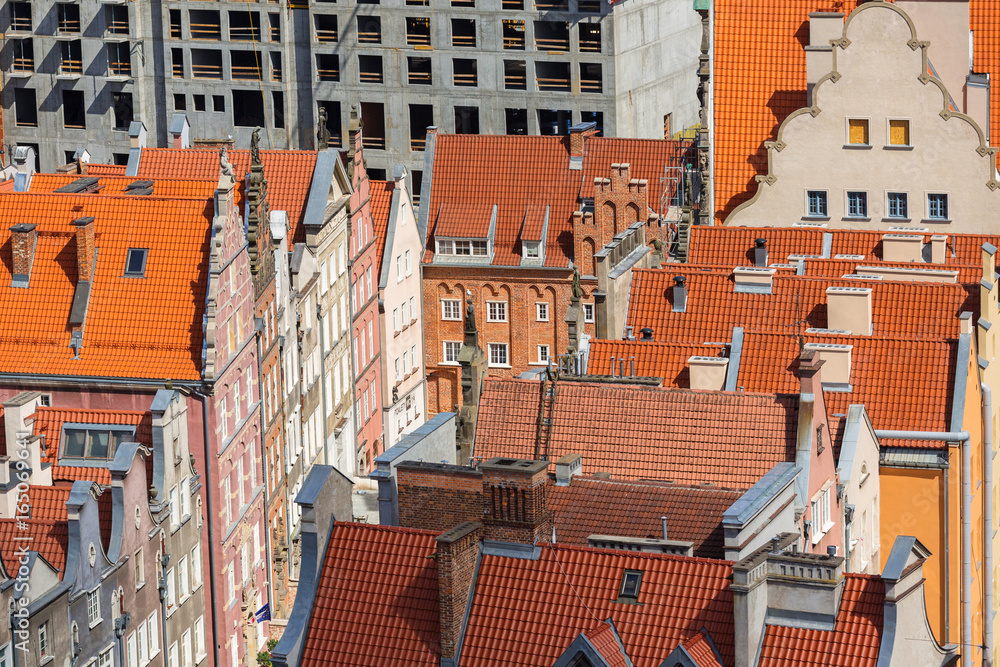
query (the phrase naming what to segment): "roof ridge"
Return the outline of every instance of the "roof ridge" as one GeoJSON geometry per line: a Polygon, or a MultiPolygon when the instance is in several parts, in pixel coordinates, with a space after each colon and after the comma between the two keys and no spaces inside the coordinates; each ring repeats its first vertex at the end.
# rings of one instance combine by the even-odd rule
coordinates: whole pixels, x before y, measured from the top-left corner
{"type": "MultiPolygon", "coordinates": [[[[685,556],[674,554],[628,551],[618,549],[602,548],[562,543],[553,543],[540,541],[535,544],[543,549],[574,551],[585,553],[604,554],[609,554],[619,558],[639,558],[644,560],[667,561],[672,561],[690,563],[703,563],[719,567],[732,568],[733,561],[692,556],[685,556]]],[[[510,557],[516,559],[520,557],[510,557]]]]}
{"type": "Polygon", "coordinates": [[[706,484],[705,486],[679,483],[666,480],[646,479],[639,479],[601,478],[590,476],[577,476],[572,479],[582,482],[607,483],[626,485],[636,485],[646,487],[655,488],[703,491],[719,491],[727,493],[736,493],[741,494],[745,492],[739,489],[724,487],[713,484],[706,484]]]}
{"type": "Polygon", "coordinates": [[[372,524],[349,521],[334,521],[334,527],[346,527],[361,530],[369,530],[375,532],[383,532],[401,534],[406,534],[436,536],[440,535],[442,531],[431,530],[378,524],[372,524]]]}

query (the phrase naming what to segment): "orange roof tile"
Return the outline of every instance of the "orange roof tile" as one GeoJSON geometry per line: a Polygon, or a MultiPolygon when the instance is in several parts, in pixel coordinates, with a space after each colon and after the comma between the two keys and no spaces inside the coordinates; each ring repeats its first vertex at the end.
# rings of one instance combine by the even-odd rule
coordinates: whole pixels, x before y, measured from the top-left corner
{"type": "Polygon", "coordinates": [[[729,588],[730,566],[727,562],[560,545],[542,544],[537,561],[486,554],[482,555],[459,664],[463,667],[495,666],[499,655],[507,665],[550,666],[582,630],[594,627],[594,619],[611,618],[636,667],[657,667],[675,645],[707,627],[728,665],[734,660],[732,598],[729,588]],[[637,604],[616,603],[625,569],[644,571],[637,604]]]}
{"type": "Polygon", "coordinates": [[[92,176],[119,175],[124,176],[128,165],[121,165],[103,164],[91,163],[87,165],[87,175],[92,176]]]}
{"type": "Polygon", "coordinates": [[[723,513],[741,496],[743,492],[707,486],[695,487],[648,481],[628,481],[574,477],[568,486],[549,486],[547,494],[547,504],[560,543],[587,545],[588,536],[597,534],[627,537],[662,539],[662,516],[668,517],[668,539],[693,542],[694,555],[709,558],[723,558],[724,544],[721,522],[723,513]]]}
{"type": "Polygon", "coordinates": [[[360,664],[437,665],[440,657],[440,632],[438,604],[438,582],[436,562],[431,557],[436,551],[435,532],[364,524],[336,522],[331,533],[320,576],[303,651],[302,667],[356,666],[360,664]]]}
{"type": "MultiPolygon", "coordinates": [[[[848,15],[859,3],[855,0],[765,0],[749,3],[739,0],[720,0],[714,4],[714,78],[715,138],[714,154],[716,219],[722,221],[740,203],[750,198],[757,189],[754,177],[766,173],[767,157],[763,142],[775,139],[778,126],[791,112],[806,105],[806,73],[804,44],[809,44],[808,13],[816,11],[841,11],[848,15]]],[[[991,0],[969,0],[970,26],[974,36],[974,71],[989,73],[992,80],[1000,79],[1000,10],[991,0]]],[[[1000,104],[992,104],[990,126],[1000,128],[1000,104]]]]}
{"type": "Polygon", "coordinates": [[[31,551],[35,551],[59,572],[60,581],[65,574],[68,546],[68,525],[66,521],[57,521],[0,519],[0,553],[5,571],[10,576],[14,576],[18,570],[18,558],[17,549],[24,545],[31,551]]]}
{"type": "Polygon", "coordinates": [[[372,218],[374,239],[376,244],[375,255],[377,263],[377,275],[381,274],[384,249],[389,221],[394,182],[374,180],[369,179],[370,195],[370,209],[372,218]]]}
{"type": "Polygon", "coordinates": [[[653,328],[653,337],[658,340],[701,342],[729,341],[734,327],[739,326],[751,331],[795,335],[809,328],[837,328],[827,321],[826,287],[839,285],[871,287],[872,291],[873,336],[880,337],[928,338],[938,340],[957,337],[959,328],[958,315],[966,310],[978,317],[979,288],[953,284],[911,282],[838,280],[794,276],[781,273],[774,274],[772,294],[736,293],[734,277],[719,272],[707,273],[686,265],[676,264],[663,269],[637,270],[633,273],[627,321],[635,333],[646,327],[653,328]],[[672,312],[674,278],[677,274],[687,278],[686,312],[672,312]]]}
{"type": "Polygon", "coordinates": [[[885,583],[878,576],[847,574],[834,629],[826,631],[773,625],[766,626],[758,663],[760,667],[872,667],[877,665],[882,634],[885,597],[885,583]]]}
{"type": "Polygon", "coordinates": [[[46,486],[30,485],[28,489],[28,503],[30,507],[29,513],[32,519],[48,521],[65,521],[69,518],[66,503],[70,495],[71,487],[63,486],[46,486]]]}
{"type": "Polygon", "coordinates": [[[433,254],[435,235],[483,239],[495,204],[498,216],[494,242],[494,265],[517,266],[520,262],[520,237],[526,213],[548,205],[550,209],[545,266],[567,267],[572,256],[572,212],[579,209],[581,197],[592,197],[594,176],[609,177],[612,163],[630,163],[630,177],[648,180],[649,205],[658,210],[664,169],[677,152],[678,141],[619,139],[592,137],[586,138],[583,170],[570,170],[569,137],[502,135],[457,135],[441,134],[436,138],[428,218],[428,250],[424,261],[429,261],[433,254]]]}
{"type": "Polygon", "coordinates": [[[694,660],[698,667],[723,667],[707,633],[703,630],[681,644],[687,652],[694,660]]]}
{"type": "Polygon", "coordinates": [[[692,356],[724,357],[727,351],[725,346],[704,344],[651,341],[640,342],[623,340],[593,339],[589,344],[587,373],[595,375],[623,375],[630,375],[634,371],[635,375],[662,378],[664,387],[690,388],[688,360],[692,356]]]}
{"type": "Polygon", "coordinates": [[[609,667],[630,667],[630,663],[624,652],[624,648],[616,637],[613,625],[607,622],[602,622],[584,633],[587,638],[609,667]]]}
{"type": "MultiPolygon", "coordinates": [[[[217,185],[217,178],[213,180],[188,180],[160,178],[153,181],[153,193],[149,195],[129,195],[156,198],[209,200],[213,198],[217,185]]],[[[91,177],[93,175],[67,174],[52,174],[36,173],[32,177],[28,192],[40,194],[50,193],[81,178],[91,177]]],[[[127,186],[143,179],[115,175],[117,176],[101,176],[96,187],[84,194],[119,195],[126,194],[127,186]]]]}
{"type": "MultiPolygon", "coordinates": [[[[607,471],[617,478],[667,480],[683,484],[713,483],[731,489],[748,489],[778,462],[793,460],[796,440],[798,396],[675,390],[638,386],[559,382],[547,452],[548,460],[554,461],[569,453],[582,454],[584,472],[607,471]]],[[[474,456],[483,460],[495,457],[539,459],[535,451],[539,417],[539,383],[533,380],[486,378],[480,402],[474,456]]]]}
{"type": "Polygon", "coordinates": [[[133,196],[91,196],[16,193],[0,195],[0,243],[5,257],[0,264],[0,292],[5,306],[0,315],[0,349],[0,372],[6,373],[200,380],[209,239],[213,211],[211,201],[151,199],[133,196]],[[85,216],[95,216],[97,257],[80,358],[73,360],[68,319],[76,285],[77,263],[73,220],[85,216]],[[17,223],[37,223],[38,240],[28,289],[11,287],[10,226],[17,223]],[[128,248],[148,248],[145,279],[123,277],[128,248]]]}
{"type": "MultiPolygon", "coordinates": [[[[288,238],[289,250],[297,243],[304,243],[306,239],[303,218],[318,154],[314,151],[286,150],[261,150],[260,155],[268,185],[268,200],[272,211],[282,210],[287,212],[290,228],[288,238]]],[[[200,149],[149,148],[143,149],[136,179],[158,179],[163,178],[209,180],[217,183],[220,171],[218,150],[200,149]]],[[[228,156],[237,178],[241,207],[246,174],[250,171],[250,150],[228,150],[228,156]]]]}
{"type": "Polygon", "coordinates": [[[61,482],[87,481],[106,486],[111,484],[111,474],[108,468],[56,465],[52,465],[52,472],[53,480],[61,482]]]}

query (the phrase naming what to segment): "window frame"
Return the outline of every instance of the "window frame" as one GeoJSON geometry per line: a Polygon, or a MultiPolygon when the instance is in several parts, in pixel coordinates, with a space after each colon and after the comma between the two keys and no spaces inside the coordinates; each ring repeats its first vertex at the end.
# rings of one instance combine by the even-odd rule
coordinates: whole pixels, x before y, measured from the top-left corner
{"type": "Polygon", "coordinates": [[[595,323],[595,304],[589,303],[582,304],[584,316],[584,323],[595,323]]]}
{"type": "Polygon", "coordinates": [[[459,365],[458,356],[461,349],[462,343],[458,341],[442,341],[442,365],[459,365]],[[454,345],[454,359],[449,359],[449,345],[454,345]]]}
{"type": "Polygon", "coordinates": [[[950,221],[950,198],[949,193],[935,192],[928,192],[925,199],[926,203],[926,219],[934,221],[950,221]],[[932,204],[932,197],[939,197],[943,198],[944,211],[943,215],[934,215],[932,212],[934,207],[932,204]]]}
{"type": "Polygon", "coordinates": [[[441,299],[442,309],[442,321],[462,321],[461,310],[461,299],[441,299]],[[448,315],[448,310],[449,304],[456,304],[455,307],[457,311],[457,315],[452,317],[448,315]]]}
{"type": "Polygon", "coordinates": [[[537,363],[540,365],[548,365],[550,358],[550,346],[547,344],[541,344],[536,346],[536,353],[537,363]],[[543,350],[545,351],[544,358],[542,354],[543,350]]]}
{"type": "Polygon", "coordinates": [[[805,214],[803,217],[815,219],[829,219],[829,191],[824,189],[818,189],[814,190],[805,190],[805,214]],[[813,203],[813,195],[817,195],[817,203],[819,203],[819,196],[822,195],[822,211],[818,207],[814,210],[813,203]]]}
{"type": "Polygon", "coordinates": [[[845,120],[846,138],[845,147],[850,148],[871,148],[871,117],[847,117],[845,120]],[[866,125],[865,132],[865,143],[851,142],[851,121],[864,121],[866,125]]]}
{"type": "Polygon", "coordinates": [[[637,601],[640,590],[643,577],[643,571],[639,570],[626,569],[624,570],[619,588],[619,599],[624,599],[637,601]]]}
{"type": "MultiPolygon", "coordinates": [[[[895,220],[910,220],[909,214],[908,193],[896,191],[888,191],[886,194],[886,217],[895,220]],[[901,198],[903,210],[901,214],[893,213],[894,204],[893,198],[901,198]]],[[[896,204],[898,207],[898,200],[896,204]]]]}
{"type": "Polygon", "coordinates": [[[886,118],[886,138],[885,147],[892,149],[907,149],[912,148],[912,141],[911,132],[912,126],[911,119],[907,118],[886,118]],[[905,131],[906,143],[898,144],[892,142],[892,124],[895,122],[902,122],[906,124],[905,131]]]}
{"type": "Polygon", "coordinates": [[[103,621],[101,614],[100,586],[99,587],[87,592],[87,601],[88,623],[90,629],[94,628],[103,621]]]}
{"type": "Polygon", "coordinates": [[[149,248],[128,248],[126,254],[125,269],[124,267],[123,277],[130,278],[146,278],[145,272],[148,262],[149,248]],[[130,269],[134,257],[141,257],[140,267],[136,270],[130,269]]]}
{"type": "Polygon", "coordinates": [[[844,218],[854,220],[870,220],[869,201],[868,190],[847,190],[845,193],[845,211],[844,218]],[[852,213],[852,195],[859,195],[864,206],[863,214],[852,213]]]}
{"type": "Polygon", "coordinates": [[[540,301],[535,303],[536,307],[536,321],[541,322],[549,322],[549,302],[545,301],[540,301]]]}
{"type": "Polygon", "coordinates": [[[487,312],[487,322],[494,323],[504,323],[508,322],[507,301],[493,300],[486,300],[487,312]]]}
{"type": "Polygon", "coordinates": [[[508,343],[490,342],[487,349],[488,359],[488,367],[497,368],[511,368],[510,362],[509,347],[508,343]],[[498,360],[500,351],[503,355],[503,361],[494,361],[495,355],[498,360]],[[493,354],[497,351],[497,355],[493,354]]]}

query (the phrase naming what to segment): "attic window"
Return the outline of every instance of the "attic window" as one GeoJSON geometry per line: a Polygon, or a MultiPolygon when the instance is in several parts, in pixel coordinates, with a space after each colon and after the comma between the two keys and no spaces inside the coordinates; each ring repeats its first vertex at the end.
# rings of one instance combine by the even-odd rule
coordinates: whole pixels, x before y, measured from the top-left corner
{"type": "Polygon", "coordinates": [[[643,572],[636,570],[625,570],[623,574],[618,601],[621,602],[636,602],[640,588],[643,572]]]}
{"type": "Polygon", "coordinates": [[[135,430],[131,427],[90,425],[66,426],[63,431],[61,450],[61,458],[84,459],[94,459],[104,461],[112,459],[119,444],[133,439],[135,430]]]}
{"type": "Polygon", "coordinates": [[[525,242],[525,257],[530,258],[539,258],[539,244],[535,242],[525,242]]]}
{"type": "Polygon", "coordinates": [[[134,248],[129,248],[127,254],[125,272],[125,277],[132,277],[141,278],[145,277],[145,270],[148,253],[148,249],[134,248]]]}

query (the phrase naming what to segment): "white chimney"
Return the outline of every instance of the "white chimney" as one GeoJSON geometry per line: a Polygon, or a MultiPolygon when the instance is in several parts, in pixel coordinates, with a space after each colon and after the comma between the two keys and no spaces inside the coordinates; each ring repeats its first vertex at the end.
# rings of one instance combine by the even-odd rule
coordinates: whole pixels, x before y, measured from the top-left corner
{"type": "Polygon", "coordinates": [[[931,263],[942,264],[946,262],[947,235],[932,235],[930,240],[931,250],[931,263]]]}
{"type": "Polygon", "coordinates": [[[695,389],[719,391],[724,390],[729,361],[729,358],[715,357],[693,356],[688,359],[689,368],[690,388],[695,389]]]}
{"type": "Polygon", "coordinates": [[[556,483],[557,486],[569,486],[572,477],[582,475],[582,456],[577,453],[571,453],[562,457],[555,463],[556,483]]]}
{"type": "Polygon", "coordinates": [[[754,267],[735,267],[733,273],[735,284],[735,292],[740,293],[750,293],[771,294],[773,279],[776,269],[772,268],[754,267]]]}
{"type": "Polygon", "coordinates": [[[852,349],[852,345],[821,343],[807,343],[804,349],[816,351],[823,362],[821,379],[824,386],[831,385],[850,385],[852,349]]]}
{"type": "Polygon", "coordinates": [[[917,262],[922,261],[923,237],[919,235],[909,234],[888,233],[882,236],[883,260],[889,262],[917,262]]]}
{"type": "Polygon", "coordinates": [[[827,329],[845,330],[857,335],[871,335],[873,326],[872,315],[872,288],[848,287],[837,287],[831,286],[826,289],[827,301],[827,329]]]}

